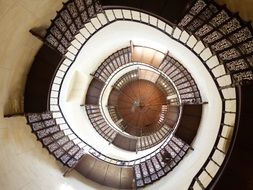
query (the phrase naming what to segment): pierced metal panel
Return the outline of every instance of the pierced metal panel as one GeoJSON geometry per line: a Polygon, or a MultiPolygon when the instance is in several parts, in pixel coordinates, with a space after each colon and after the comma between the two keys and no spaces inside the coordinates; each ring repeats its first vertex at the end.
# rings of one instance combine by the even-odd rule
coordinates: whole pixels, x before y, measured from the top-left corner
{"type": "Polygon", "coordinates": [[[75,35],[77,33],[77,29],[75,25],[76,24],[71,24],[69,27],[70,30],[73,35],[75,35]]]}
{"type": "Polygon", "coordinates": [[[60,30],[55,26],[54,25],[51,29],[50,27],[50,31],[53,36],[59,40],[62,38],[62,34],[60,30]]]}
{"type": "Polygon", "coordinates": [[[229,38],[232,42],[233,40],[233,43],[239,43],[244,41],[252,37],[252,34],[250,30],[246,27],[247,28],[244,28],[233,34],[229,36],[229,38]]]}
{"type": "Polygon", "coordinates": [[[193,32],[194,31],[204,23],[205,22],[201,20],[197,18],[193,20],[186,28],[187,31],[193,32]]]}
{"type": "Polygon", "coordinates": [[[58,158],[62,156],[65,152],[64,150],[60,148],[61,149],[59,149],[55,151],[54,152],[55,157],[58,158]]]}
{"type": "Polygon", "coordinates": [[[65,32],[67,30],[67,26],[66,25],[61,17],[60,17],[56,19],[55,18],[54,22],[58,28],[59,29],[63,32],[65,32]]]}
{"type": "Polygon", "coordinates": [[[94,17],[96,13],[95,14],[95,10],[93,6],[89,6],[91,7],[88,7],[88,11],[89,17],[94,17]]]}
{"type": "Polygon", "coordinates": [[[218,40],[219,38],[220,40],[223,36],[220,32],[216,31],[213,32],[205,37],[203,40],[205,43],[211,43],[218,40]]]}
{"type": "Polygon", "coordinates": [[[198,0],[195,4],[190,10],[189,12],[193,15],[197,15],[200,11],[206,7],[206,3],[202,0],[198,0]]]}
{"type": "Polygon", "coordinates": [[[85,10],[85,5],[83,0],[75,0],[76,5],[79,11],[81,12],[85,10]]]}
{"type": "Polygon", "coordinates": [[[205,35],[214,29],[213,27],[208,24],[203,25],[200,29],[199,29],[195,32],[195,36],[196,35],[200,37],[201,37],[205,35]]]}
{"type": "Polygon", "coordinates": [[[65,9],[66,10],[62,10],[60,13],[61,16],[67,25],[70,25],[72,23],[72,19],[68,11],[65,9]]]}
{"type": "Polygon", "coordinates": [[[59,148],[60,146],[55,142],[51,144],[46,147],[48,148],[50,152],[52,152],[59,148]]]}
{"type": "Polygon", "coordinates": [[[57,139],[57,143],[61,146],[70,140],[69,139],[67,136],[64,136],[64,137],[58,140],[57,139]]]}
{"type": "Polygon", "coordinates": [[[39,121],[42,119],[40,114],[34,113],[30,114],[28,114],[27,117],[28,123],[31,123],[39,121]]]}
{"type": "Polygon", "coordinates": [[[75,19],[75,23],[78,29],[80,29],[84,26],[83,25],[82,21],[80,17],[78,17],[75,19]]]}
{"type": "Polygon", "coordinates": [[[230,18],[226,11],[222,10],[221,12],[216,15],[213,19],[211,19],[210,23],[214,26],[218,26],[225,22],[230,18]]]}
{"type": "Polygon", "coordinates": [[[54,47],[56,47],[60,44],[59,43],[55,37],[51,34],[50,34],[46,37],[46,41],[51,45],[54,47]]]}
{"type": "Polygon", "coordinates": [[[249,54],[253,52],[253,40],[250,40],[240,45],[239,48],[244,54],[249,54]]]}
{"type": "Polygon", "coordinates": [[[241,25],[239,21],[235,18],[231,20],[222,26],[221,26],[219,30],[222,32],[224,33],[222,34],[228,34],[232,32],[241,27],[241,25]]]}
{"type": "Polygon", "coordinates": [[[76,7],[74,2],[71,2],[67,4],[67,8],[69,11],[72,17],[75,18],[78,16],[78,11],[76,7]]]}
{"type": "Polygon", "coordinates": [[[63,48],[68,48],[69,47],[69,43],[65,37],[64,36],[61,40],[61,44],[65,47],[63,48]]]}
{"type": "Polygon", "coordinates": [[[238,59],[240,60],[236,60],[231,62],[226,63],[226,68],[230,71],[232,72],[235,71],[243,70],[248,68],[248,66],[245,60],[243,59],[238,59]]]}
{"type": "Polygon", "coordinates": [[[231,60],[231,59],[239,57],[241,55],[239,51],[234,48],[232,48],[223,52],[218,55],[220,59],[221,58],[223,60],[231,60]]]}
{"type": "Polygon", "coordinates": [[[253,79],[253,75],[252,71],[244,71],[246,72],[242,72],[234,74],[233,73],[233,77],[235,81],[240,82],[246,80],[247,81],[248,80],[252,81],[253,79]]]}
{"type": "Polygon", "coordinates": [[[71,158],[70,155],[66,154],[64,155],[59,159],[64,163],[68,163],[66,162],[71,158]]]}
{"type": "Polygon", "coordinates": [[[66,37],[68,41],[72,41],[73,37],[74,37],[70,31],[68,29],[65,33],[65,37],[66,37]]]}
{"type": "Polygon", "coordinates": [[[37,131],[45,127],[44,123],[42,122],[35,122],[37,123],[32,123],[31,125],[33,130],[36,131],[37,131]]]}
{"type": "Polygon", "coordinates": [[[227,48],[232,46],[233,44],[229,41],[226,39],[222,39],[224,40],[221,40],[212,45],[211,48],[216,51],[220,51],[227,48]]]}
{"type": "Polygon", "coordinates": [[[66,52],[66,48],[64,48],[60,43],[58,47],[57,48],[57,49],[60,53],[65,54],[66,52]]]}
{"type": "Polygon", "coordinates": [[[195,17],[191,16],[193,15],[187,14],[181,21],[179,24],[180,27],[183,27],[189,25],[187,24],[191,22],[191,20],[195,17]]]}

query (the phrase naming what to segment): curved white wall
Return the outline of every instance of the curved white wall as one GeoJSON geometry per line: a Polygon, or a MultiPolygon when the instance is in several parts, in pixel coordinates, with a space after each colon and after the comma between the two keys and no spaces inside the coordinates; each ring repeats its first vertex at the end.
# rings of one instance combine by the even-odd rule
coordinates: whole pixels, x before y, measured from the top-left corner
{"type": "Polygon", "coordinates": [[[94,145],[95,148],[105,154],[114,158],[127,160],[137,158],[142,156],[146,152],[142,150],[139,154],[132,153],[119,149],[112,145],[108,145],[104,139],[96,133],[89,121],[84,111],[80,106],[81,103],[91,80],[90,73],[93,73],[103,60],[114,52],[129,45],[131,39],[134,44],[146,46],[155,48],[163,52],[169,51],[171,55],[180,61],[188,70],[191,73],[197,84],[201,93],[203,100],[209,103],[203,106],[203,113],[201,122],[197,136],[193,144],[194,151],[190,151],[180,164],[171,172],[165,177],[152,185],[146,187],[149,189],[153,189],[157,188],[167,190],[169,186],[172,189],[187,189],[193,177],[199,170],[207,158],[212,148],[217,135],[221,118],[221,101],[215,85],[211,77],[199,59],[188,49],[163,33],[151,27],[140,23],[125,21],[117,21],[102,29],[94,35],[85,45],[80,52],[76,60],[69,71],[63,83],[62,92],[60,96],[60,104],[63,112],[69,124],[77,134],[87,142],[94,145]],[[71,82],[74,72],[79,72],[83,78],[76,81],[83,81],[76,85],[71,82]],[[74,97],[71,97],[71,92],[67,89],[71,88],[68,84],[72,84],[79,87],[75,89],[74,97]],[[70,101],[66,101],[68,95],[70,101]],[[171,183],[164,183],[169,180],[171,183]]]}

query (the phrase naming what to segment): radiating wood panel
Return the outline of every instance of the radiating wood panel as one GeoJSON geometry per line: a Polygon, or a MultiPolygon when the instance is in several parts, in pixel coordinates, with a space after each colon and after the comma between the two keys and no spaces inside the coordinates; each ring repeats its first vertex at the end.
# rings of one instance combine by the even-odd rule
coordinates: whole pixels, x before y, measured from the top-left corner
{"type": "Polygon", "coordinates": [[[117,106],[118,113],[123,119],[127,125],[126,131],[132,135],[139,136],[144,135],[148,135],[158,130],[157,128],[154,128],[159,121],[162,108],[162,104],[166,104],[166,96],[155,84],[145,80],[138,80],[130,83],[123,88],[120,95],[118,99],[118,108],[117,106]]]}
{"type": "Polygon", "coordinates": [[[164,58],[164,54],[160,52],[150,48],[145,47],[141,47],[137,46],[133,48],[132,60],[135,61],[151,65],[157,68],[159,68],[159,67],[161,63],[164,58]]]}

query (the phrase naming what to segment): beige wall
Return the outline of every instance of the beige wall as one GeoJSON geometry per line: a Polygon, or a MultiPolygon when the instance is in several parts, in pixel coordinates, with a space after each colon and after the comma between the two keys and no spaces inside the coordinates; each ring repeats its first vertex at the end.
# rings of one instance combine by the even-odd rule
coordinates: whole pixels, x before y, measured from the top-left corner
{"type": "Polygon", "coordinates": [[[0,161],[0,190],[64,190],[91,189],[86,184],[91,185],[97,189],[105,189],[85,179],[74,172],[69,177],[65,178],[62,175],[62,166],[48,153],[46,149],[42,149],[41,143],[37,142],[35,137],[31,132],[30,127],[26,125],[25,117],[3,118],[4,105],[8,102],[13,102],[22,98],[26,77],[33,59],[41,44],[41,42],[32,36],[28,31],[34,27],[44,25],[49,25],[50,21],[55,15],[57,10],[61,9],[61,0],[0,0],[0,40],[1,44],[0,49],[0,161]]]}
{"type": "Polygon", "coordinates": [[[22,98],[26,77],[33,59],[41,44],[41,42],[32,36],[29,32],[30,29],[37,26],[46,25],[50,25],[50,19],[54,17],[56,13],[56,10],[60,9],[61,5],[61,0],[7,0],[0,0],[0,40],[1,44],[0,49],[0,77],[1,75],[0,86],[1,91],[0,96],[0,103],[6,106],[7,100],[10,107],[15,104],[19,106],[19,103],[22,98]]]}

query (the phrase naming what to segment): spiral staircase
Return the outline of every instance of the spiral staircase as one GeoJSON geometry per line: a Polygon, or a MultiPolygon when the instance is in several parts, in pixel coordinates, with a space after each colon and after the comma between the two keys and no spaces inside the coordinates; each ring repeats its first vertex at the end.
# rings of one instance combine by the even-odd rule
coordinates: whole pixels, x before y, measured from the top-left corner
{"type": "MultiPolygon", "coordinates": [[[[109,145],[137,154],[143,152],[142,156],[128,160],[113,158],[96,149],[94,145],[90,144],[75,131],[61,105],[61,95],[64,88],[64,82],[79,58],[81,52],[93,37],[104,29],[118,22],[125,22],[142,24],[158,31],[178,44],[183,46],[200,61],[213,81],[221,101],[220,120],[216,136],[209,152],[202,165],[191,179],[188,189],[214,189],[220,185],[227,166],[234,154],[238,131],[249,122],[244,118],[247,113],[246,98],[251,92],[245,89],[252,88],[253,75],[252,70],[253,51],[252,30],[250,23],[245,22],[236,14],[232,13],[225,7],[219,5],[212,1],[202,0],[187,2],[178,5],[181,11],[177,16],[158,10],[167,3],[162,1],[156,2],[154,7],[148,6],[143,1],[123,1],[69,0],[58,12],[47,31],[45,36],[41,36],[44,44],[36,55],[27,80],[25,94],[25,111],[27,122],[31,127],[32,131],[50,154],[60,161],[66,169],[65,175],[71,175],[71,170],[75,169],[82,175],[100,184],[119,189],[137,189],[156,183],[162,178],[169,179],[168,174],[172,171],[195,150],[195,143],[200,124],[203,119],[204,106],[208,106],[209,102],[203,97],[203,93],[198,84],[196,76],[191,73],[191,69],[169,51],[162,51],[155,48],[140,44],[136,41],[129,41],[129,45],[110,52],[90,74],[90,80],[84,100],[80,105],[95,130],[109,145]],[[130,106],[127,112],[123,111],[121,103],[128,100],[135,87],[127,91],[126,87],[137,82],[140,86],[140,81],[155,85],[165,97],[159,107],[152,108],[159,110],[156,123],[144,132],[144,126],[139,127],[140,131],[134,130],[138,124],[134,127],[129,126],[130,121],[134,120],[134,116],[128,121],[124,115],[129,114],[135,115],[141,108],[152,109],[138,96],[122,106],[130,106]]],[[[150,105],[158,103],[150,101],[150,105]]]]}

